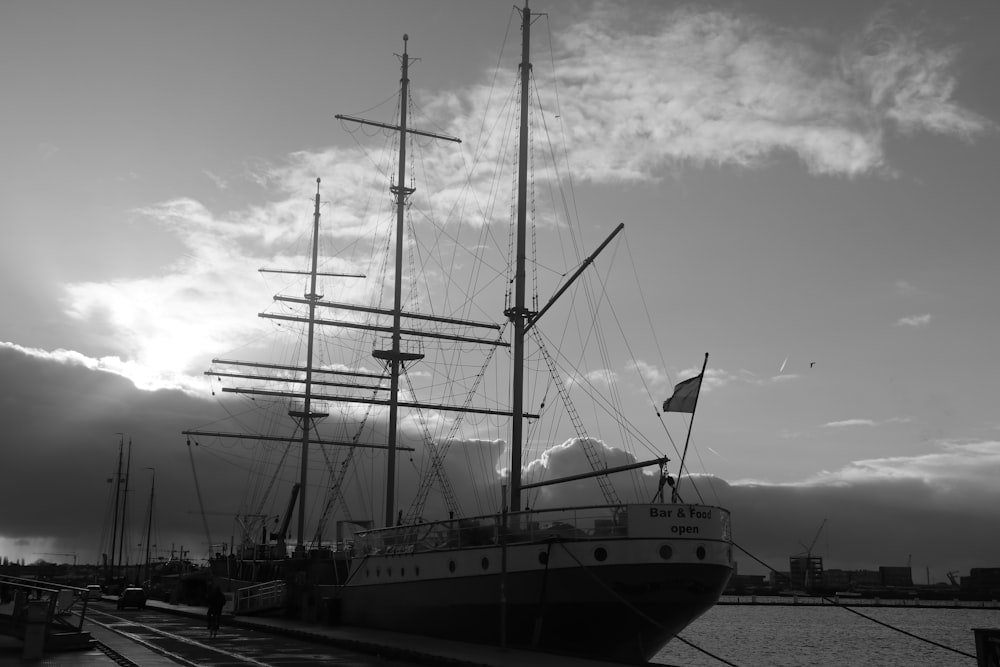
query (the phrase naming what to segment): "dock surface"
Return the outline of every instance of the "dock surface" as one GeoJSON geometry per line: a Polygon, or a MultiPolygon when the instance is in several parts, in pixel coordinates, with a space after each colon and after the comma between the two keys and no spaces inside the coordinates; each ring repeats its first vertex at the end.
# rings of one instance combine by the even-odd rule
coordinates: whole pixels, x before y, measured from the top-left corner
{"type": "MultiPolygon", "coordinates": [[[[475,644],[364,628],[327,626],[283,618],[233,616],[225,613],[219,638],[211,640],[201,626],[207,610],[203,607],[166,603],[150,600],[144,613],[129,609],[118,613],[111,604],[103,607],[108,613],[123,618],[112,620],[99,613],[88,613],[85,625],[95,640],[113,651],[108,655],[97,647],[78,651],[46,653],[40,661],[22,662],[16,641],[0,644],[0,665],[39,665],[47,667],[107,667],[129,663],[146,667],[185,665],[239,664],[270,665],[318,664],[306,650],[298,660],[282,649],[281,643],[297,640],[338,650],[337,663],[357,667],[386,664],[402,667],[421,665],[453,665],[460,667],[622,667],[614,663],[475,644]],[[256,629],[254,650],[245,655],[225,645],[227,630],[230,635],[256,629]],[[155,631],[176,641],[146,640],[155,631]],[[273,654],[277,660],[270,663],[268,654],[273,654]]],[[[241,646],[236,637],[233,646],[241,646]]]]}

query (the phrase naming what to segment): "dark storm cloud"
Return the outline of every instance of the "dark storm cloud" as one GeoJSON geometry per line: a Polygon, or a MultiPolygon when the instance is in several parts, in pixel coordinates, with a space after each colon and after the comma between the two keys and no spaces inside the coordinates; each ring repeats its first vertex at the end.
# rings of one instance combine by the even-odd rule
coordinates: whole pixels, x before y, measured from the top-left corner
{"type": "MultiPolygon", "coordinates": [[[[204,420],[211,403],[174,391],[140,391],[128,379],[76,363],[37,357],[10,346],[0,345],[0,376],[3,386],[0,416],[4,425],[2,440],[3,462],[0,489],[0,535],[10,540],[57,536],[58,542],[43,550],[74,553],[91,560],[100,548],[101,533],[107,521],[106,512],[111,485],[107,481],[116,471],[120,434],[132,442],[132,504],[137,516],[146,510],[152,473],[144,469],[150,466],[156,470],[158,506],[194,508],[192,474],[181,429],[204,420]]],[[[164,513],[166,531],[181,529],[172,513],[164,513]]]]}
{"type": "MultiPolygon", "coordinates": [[[[826,519],[812,552],[824,558],[825,568],[869,569],[882,565],[903,566],[912,558],[915,580],[922,581],[921,571],[927,566],[940,580],[949,569],[967,572],[970,567],[1000,566],[1000,534],[983,528],[996,525],[1000,517],[1000,490],[984,485],[973,485],[960,490],[948,489],[929,480],[887,477],[843,484],[803,485],[731,485],[719,479],[701,480],[698,485],[707,500],[717,493],[719,503],[732,509],[735,542],[773,569],[788,570],[788,557],[805,552],[826,519]]],[[[764,568],[745,553],[736,554],[743,572],[761,572],[764,568]]]]}
{"type": "MultiPolygon", "coordinates": [[[[0,418],[4,423],[2,482],[0,486],[0,546],[59,553],[78,553],[83,561],[94,561],[101,548],[101,532],[109,525],[109,479],[117,467],[119,432],[132,441],[132,541],[138,545],[152,474],[144,468],[156,468],[155,538],[160,549],[183,545],[199,558],[209,541],[228,541],[231,522],[213,513],[236,510],[244,496],[250,452],[235,448],[224,455],[206,443],[188,448],[182,430],[215,421],[221,410],[215,402],[173,391],[143,391],[121,376],[86,367],[81,363],[28,354],[12,345],[0,345],[0,378],[3,384],[0,418]],[[193,459],[211,534],[205,536],[192,468],[193,459]]],[[[723,505],[732,511],[735,542],[773,569],[786,570],[789,556],[802,552],[826,519],[813,553],[825,557],[826,567],[851,569],[905,564],[911,555],[916,579],[925,565],[940,578],[945,571],[1000,565],[1000,534],[991,529],[1000,520],[1000,491],[988,481],[996,478],[998,449],[995,442],[946,447],[942,454],[889,463],[859,462],[842,472],[800,485],[732,484],[716,478],[685,479],[680,487],[684,501],[723,505]],[[908,470],[923,470],[923,476],[901,473],[908,470]]],[[[446,469],[465,512],[490,511],[496,503],[502,442],[454,443],[446,469]],[[485,474],[498,473],[489,485],[474,488],[468,474],[470,460],[485,474]]],[[[584,459],[579,442],[566,442],[529,465],[531,478],[551,478],[581,472],[584,459]]],[[[601,501],[596,482],[590,480],[546,488],[529,499],[536,508],[601,501]]],[[[652,497],[656,477],[636,475],[634,491],[643,503],[652,497]]],[[[763,571],[763,566],[737,551],[741,572],[763,571]]],[[[625,452],[604,446],[609,466],[631,459],[625,452]]],[[[408,504],[413,483],[403,480],[401,506],[408,504]]]]}

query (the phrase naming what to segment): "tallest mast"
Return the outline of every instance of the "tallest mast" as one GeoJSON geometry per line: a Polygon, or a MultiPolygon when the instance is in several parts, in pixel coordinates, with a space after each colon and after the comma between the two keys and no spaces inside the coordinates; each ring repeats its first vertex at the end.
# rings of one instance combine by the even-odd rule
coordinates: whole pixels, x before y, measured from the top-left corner
{"type": "Polygon", "coordinates": [[[515,304],[506,314],[514,326],[513,343],[513,412],[511,442],[510,485],[510,509],[516,512],[521,510],[521,479],[524,408],[523,386],[524,382],[524,348],[525,322],[529,315],[525,307],[526,243],[526,208],[528,141],[528,114],[530,65],[530,33],[531,13],[526,1],[522,13],[522,57],[520,66],[521,86],[520,128],[519,139],[515,287],[515,304]]]}
{"type": "Polygon", "coordinates": [[[398,399],[401,358],[401,326],[403,239],[406,199],[415,190],[405,186],[405,175],[408,93],[408,70],[409,58],[407,49],[408,35],[404,35],[404,51],[401,57],[401,80],[399,133],[398,182],[391,190],[396,196],[396,241],[392,348],[390,358],[390,388],[385,517],[384,526],[392,526],[394,518],[395,463],[397,440],[398,399]]]}

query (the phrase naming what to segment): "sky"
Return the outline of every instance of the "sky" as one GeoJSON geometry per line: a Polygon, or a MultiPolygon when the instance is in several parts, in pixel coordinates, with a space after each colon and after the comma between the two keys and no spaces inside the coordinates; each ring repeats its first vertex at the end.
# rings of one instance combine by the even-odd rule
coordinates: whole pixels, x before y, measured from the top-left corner
{"type": "MultiPolygon", "coordinates": [[[[573,206],[589,252],[620,221],[627,229],[615,246],[645,295],[614,300],[622,321],[652,323],[660,351],[634,363],[662,402],[675,382],[697,373],[710,352],[688,464],[708,502],[732,509],[736,542],[777,569],[812,542],[829,567],[852,569],[912,563],[915,581],[945,581],[945,572],[1000,566],[1000,430],[995,333],[1000,328],[996,167],[1000,152],[1000,95],[995,84],[997,5],[990,0],[812,3],[777,0],[751,2],[534,2],[535,77],[559,95],[547,97],[546,130],[558,135],[573,177],[573,206]]],[[[512,4],[480,1],[240,2],[36,1],[0,5],[0,226],[0,363],[3,469],[0,491],[0,556],[95,561],[107,526],[108,497],[121,443],[133,442],[133,511],[138,513],[155,476],[157,546],[205,550],[194,476],[209,507],[224,507],[244,483],[187,446],[180,431],[212,422],[224,408],[203,375],[213,358],[251,349],[266,325],[258,318],[277,286],[256,269],[288,259],[311,219],[317,177],[323,179],[324,219],[336,220],[330,247],[346,249],[368,228],[356,211],[371,194],[363,133],[333,117],[340,113],[391,120],[405,33],[417,108],[435,131],[463,137],[462,151],[476,151],[488,93],[515,76],[519,31],[512,4]]],[[[431,156],[442,193],[432,202],[446,208],[464,180],[456,160],[431,156]]],[[[554,447],[531,465],[572,469],[571,447],[554,447]]],[[[666,414],[674,440],[683,439],[687,422],[666,414]]],[[[740,571],[759,571],[752,559],[741,558],[740,571]]]]}

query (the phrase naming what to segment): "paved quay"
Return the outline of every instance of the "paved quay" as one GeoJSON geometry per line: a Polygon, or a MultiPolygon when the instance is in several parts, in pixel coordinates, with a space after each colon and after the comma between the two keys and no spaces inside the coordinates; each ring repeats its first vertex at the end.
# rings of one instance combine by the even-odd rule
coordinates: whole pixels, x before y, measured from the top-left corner
{"type": "MultiPolygon", "coordinates": [[[[225,614],[223,623],[255,628],[268,632],[328,643],[365,653],[373,653],[424,664],[481,667],[620,667],[619,663],[614,663],[475,644],[365,628],[322,625],[275,617],[230,616],[225,614]]],[[[174,605],[151,600],[149,605],[169,612],[205,617],[207,611],[205,607],[174,605]]]]}
{"type": "MultiPolygon", "coordinates": [[[[393,658],[412,664],[443,665],[465,667],[611,667],[614,663],[530,652],[363,628],[318,625],[284,618],[235,616],[224,614],[223,625],[256,629],[267,633],[323,643],[359,653],[393,658]]],[[[46,654],[41,660],[29,661],[21,659],[21,643],[6,637],[0,644],[0,666],[15,665],[35,665],[47,667],[110,667],[118,664],[113,659],[98,649],[46,654]]],[[[95,639],[130,661],[144,667],[162,667],[194,664],[184,659],[174,659],[143,644],[88,619],[84,626],[95,639]]],[[[205,607],[170,604],[152,600],[146,606],[167,613],[202,619],[207,615],[205,607]]]]}

